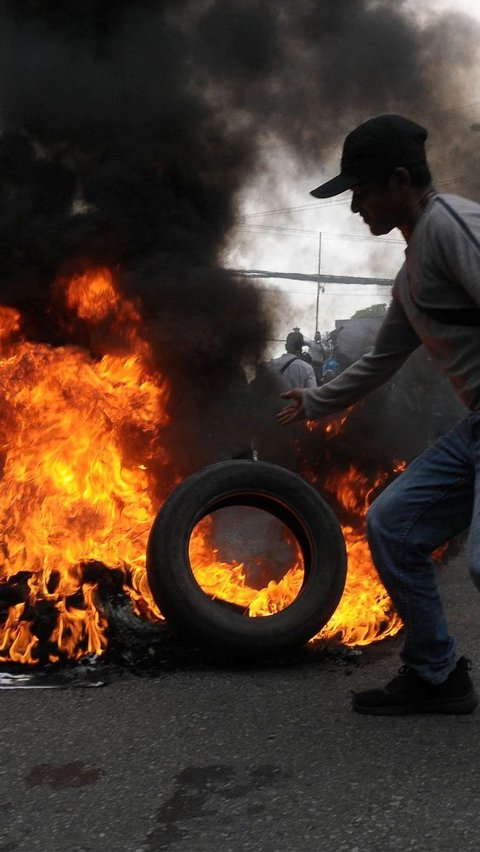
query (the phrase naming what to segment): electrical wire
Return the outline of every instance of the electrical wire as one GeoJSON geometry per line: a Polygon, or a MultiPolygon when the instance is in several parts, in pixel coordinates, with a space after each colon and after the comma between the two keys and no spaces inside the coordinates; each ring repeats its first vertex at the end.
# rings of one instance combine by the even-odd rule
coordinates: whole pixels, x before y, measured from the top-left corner
{"type": "MultiPolygon", "coordinates": [[[[269,215],[274,215],[312,209],[320,211],[333,206],[341,206],[350,205],[350,199],[343,199],[335,201],[326,201],[303,205],[293,206],[289,207],[275,208],[267,210],[241,214],[234,220],[240,223],[247,218],[254,218],[269,215]]],[[[435,186],[443,186],[465,180],[471,181],[471,175],[462,175],[434,181],[435,186]]]]}
{"type": "Polygon", "coordinates": [[[400,239],[384,237],[377,237],[365,235],[349,234],[302,229],[300,228],[290,228],[285,226],[265,225],[251,225],[245,222],[245,225],[241,224],[238,227],[249,229],[248,233],[256,233],[269,232],[273,234],[280,233],[289,233],[293,235],[313,235],[317,236],[322,235],[322,239],[325,238],[330,240],[345,239],[352,241],[371,241],[376,243],[383,242],[394,244],[404,244],[404,240],[400,239]]]}

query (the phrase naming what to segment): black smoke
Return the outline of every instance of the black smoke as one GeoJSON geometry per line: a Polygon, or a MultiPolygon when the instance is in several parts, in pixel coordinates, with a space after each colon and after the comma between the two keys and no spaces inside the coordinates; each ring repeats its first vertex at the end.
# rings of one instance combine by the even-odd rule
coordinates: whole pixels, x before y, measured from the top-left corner
{"type": "Polygon", "coordinates": [[[262,0],[11,0],[3,0],[0,9],[2,40],[0,48],[0,302],[20,308],[25,332],[32,339],[58,344],[79,343],[99,356],[110,347],[108,336],[88,335],[68,324],[56,281],[95,264],[111,266],[124,296],[140,301],[145,333],[155,349],[155,371],[170,378],[179,466],[185,471],[200,464],[248,451],[250,428],[245,370],[259,360],[271,331],[273,309],[254,285],[221,268],[222,249],[235,224],[237,194],[259,167],[259,150],[265,138],[290,143],[312,170],[313,186],[323,168],[337,160],[342,138],[356,123],[382,111],[404,113],[431,128],[431,163],[446,180],[457,178],[455,189],[480,198],[476,139],[457,105],[473,101],[468,89],[469,72],[476,59],[479,27],[458,14],[415,18],[408,3],[383,0],[262,0]]]}

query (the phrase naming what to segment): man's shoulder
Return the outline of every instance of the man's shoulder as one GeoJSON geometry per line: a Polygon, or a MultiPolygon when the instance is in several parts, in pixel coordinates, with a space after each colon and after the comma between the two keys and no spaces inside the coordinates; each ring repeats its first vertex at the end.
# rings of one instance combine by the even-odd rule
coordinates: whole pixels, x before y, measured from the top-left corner
{"type": "Polygon", "coordinates": [[[480,217],[480,204],[474,200],[458,195],[445,193],[441,193],[436,196],[431,208],[431,218],[442,220],[456,218],[465,219],[476,218],[480,217]]]}
{"type": "Polygon", "coordinates": [[[274,367],[278,366],[282,366],[286,361],[292,357],[286,353],[284,353],[279,356],[274,357],[270,361],[265,363],[274,367]]]}
{"type": "Polygon", "coordinates": [[[294,359],[294,363],[297,368],[305,372],[307,372],[311,369],[313,369],[309,363],[300,356],[291,356],[292,359],[294,359]]]}
{"type": "Polygon", "coordinates": [[[478,243],[480,239],[480,204],[467,198],[452,194],[437,194],[429,206],[423,226],[418,233],[425,245],[439,246],[448,244],[450,240],[460,238],[478,243]]]}
{"type": "Polygon", "coordinates": [[[440,200],[449,205],[453,207],[462,207],[473,208],[480,209],[480,204],[476,201],[467,197],[452,193],[438,193],[435,197],[440,200]]]}

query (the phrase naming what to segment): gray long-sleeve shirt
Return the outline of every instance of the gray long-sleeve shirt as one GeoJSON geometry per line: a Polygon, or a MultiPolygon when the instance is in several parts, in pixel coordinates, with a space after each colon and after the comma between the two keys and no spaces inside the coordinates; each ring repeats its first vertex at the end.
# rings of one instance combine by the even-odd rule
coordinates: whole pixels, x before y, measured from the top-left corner
{"type": "Polygon", "coordinates": [[[331,382],[319,388],[306,390],[303,397],[307,418],[314,419],[336,412],[355,403],[388,380],[419,345],[423,344],[441,369],[445,372],[463,403],[471,410],[480,410],[480,325],[444,324],[427,313],[429,309],[472,309],[472,322],[477,322],[475,313],[480,306],[480,205],[462,197],[451,195],[436,195],[428,203],[416,223],[405,253],[406,259],[394,282],[392,300],[372,351],[367,353],[331,382]]]}
{"type": "Polygon", "coordinates": [[[284,353],[268,362],[268,366],[279,376],[281,385],[286,390],[298,387],[305,388],[313,388],[317,387],[317,383],[315,373],[313,367],[309,364],[291,353],[284,353]]]}

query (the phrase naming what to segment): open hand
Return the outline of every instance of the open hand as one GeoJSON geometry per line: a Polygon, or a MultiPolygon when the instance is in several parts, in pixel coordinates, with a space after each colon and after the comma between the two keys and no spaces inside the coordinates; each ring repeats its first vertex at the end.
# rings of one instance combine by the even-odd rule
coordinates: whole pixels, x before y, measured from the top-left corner
{"type": "Polygon", "coordinates": [[[277,420],[278,424],[284,426],[305,419],[306,414],[303,403],[303,390],[299,388],[296,388],[285,392],[280,395],[282,399],[288,399],[292,400],[291,404],[287,407],[281,410],[277,415],[277,420]]]}

